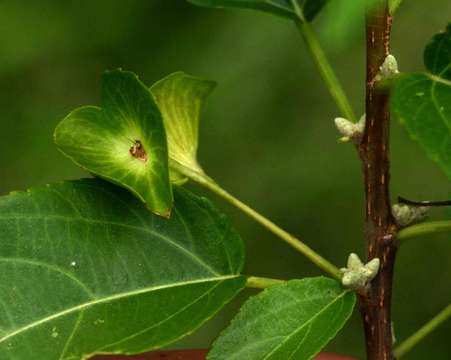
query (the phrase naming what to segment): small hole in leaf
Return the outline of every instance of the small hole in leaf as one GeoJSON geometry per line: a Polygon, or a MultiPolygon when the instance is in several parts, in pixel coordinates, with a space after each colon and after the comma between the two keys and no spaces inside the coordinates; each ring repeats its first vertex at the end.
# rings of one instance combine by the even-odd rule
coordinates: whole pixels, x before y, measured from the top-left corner
{"type": "Polygon", "coordinates": [[[129,151],[131,155],[141,161],[146,162],[148,158],[147,155],[147,154],[140,140],[135,140],[134,144],[130,147],[129,151]]]}

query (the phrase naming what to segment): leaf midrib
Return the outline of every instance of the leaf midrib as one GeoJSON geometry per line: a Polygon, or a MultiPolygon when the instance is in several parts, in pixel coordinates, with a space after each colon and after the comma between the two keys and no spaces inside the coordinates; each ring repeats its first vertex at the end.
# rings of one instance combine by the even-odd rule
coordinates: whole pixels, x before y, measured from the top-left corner
{"type": "Polygon", "coordinates": [[[156,286],[120,293],[102,298],[95,299],[72,307],[41,319],[15,330],[0,338],[0,344],[14,336],[52,320],[56,319],[74,312],[83,310],[92,306],[132,296],[140,295],[149,292],[168,289],[176,287],[189,285],[209,282],[229,280],[241,277],[239,275],[229,275],[225,276],[194,280],[156,286]]]}
{"type": "Polygon", "coordinates": [[[267,4],[275,7],[281,10],[286,11],[292,14],[294,14],[294,12],[292,8],[291,7],[287,7],[275,2],[272,0],[266,0],[266,2],[267,4]]]}
{"type": "Polygon", "coordinates": [[[340,295],[335,298],[322,309],[313,316],[294,331],[292,333],[285,337],[285,339],[276,347],[268,354],[265,356],[263,360],[266,360],[275,352],[289,340],[293,336],[296,334],[306,326],[309,326],[312,322],[314,320],[319,316],[331,306],[339,300],[343,298],[348,292],[349,291],[343,291],[340,295]]]}
{"type": "Polygon", "coordinates": [[[448,80],[444,78],[433,74],[428,72],[427,72],[424,74],[434,82],[436,82],[449,86],[451,86],[451,80],[448,80]]]}
{"type": "Polygon", "coordinates": [[[208,296],[222,283],[217,281],[217,283],[192,301],[184,306],[180,309],[171,314],[167,317],[159,322],[139,331],[129,335],[120,340],[110,344],[108,344],[97,350],[97,352],[101,351],[100,352],[127,341],[146,332],[159,326],[172,319],[176,316],[180,314],[198,302],[206,296],[208,296]]]}

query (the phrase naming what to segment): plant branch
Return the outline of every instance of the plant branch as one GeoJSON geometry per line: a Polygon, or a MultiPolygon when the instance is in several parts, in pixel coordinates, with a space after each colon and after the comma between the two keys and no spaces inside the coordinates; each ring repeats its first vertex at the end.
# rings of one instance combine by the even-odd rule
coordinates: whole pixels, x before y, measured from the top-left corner
{"type": "Polygon", "coordinates": [[[357,120],[351,105],[345,93],[343,88],[327,58],[325,53],[321,46],[317,37],[310,25],[305,19],[301,9],[296,0],[291,0],[294,9],[298,18],[295,22],[298,29],[306,43],[308,49],[325,83],[334,101],[344,117],[349,120],[355,123],[357,120]]]}
{"type": "Polygon", "coordinates": [[[282,284],[286,282],[285,280],[276,279],[268,278],[261,277],[249,276],[246,283],[246,287],[259,289],[263,289],[267,288],[271,286],[278,285],[282,284]]]}
{"type": "Polygon", "coordinates": [[[416,345],[427,336],[436,329],[447,320],[451,317],[451,303],[437,315],[427,323],[399,345],[394,351],[396,358],[400,358],[406,354],[416,345]]]}
{"type": "Polygon", "coordinates": [[[366,203],[366,220],[365,229],[368,253],[368,260],[375,258],[380,258],[380,270],[377,277],[373,280],[366,294],[360,295],[360,309],[364,323],[367,355],[367,360],[392,360],[391,297],[394,265],[397,248],[395,240],[397,226],[391,212],[389,189],[390,166],[389,157],[389,97],[388,90],[377,88],[376,83],[376,77],[384,60],[389,54],[389,42],[391,26],[391,19],[388,9],[388,0],[372,1],[366,12],[367,60],[366,93],[366,125],[362,140],[358,147],[363,168],[366,203]]]}
{"type": "Polygon", "coordinates": [[[425,235],[443,232],[451,231],[451,220],[445,220],[443,221],[439,221],[427,222],[414,225],[403,229],[399,231],[397,235],[397,239],[402,243],[406,240],[410,238],[425,235]]]}
{"type": "Polygon", "coordinates": [[[171,162],[171,166],[179,172],[200,185],[215,193],[246,214],[259,223],[268,230],[290,245],[301,253],[316,265],[331,276],[340,281],[342,276],[342,275],[338,268],[327,260],[325,259],[300,240],[281,228],[271,221],[223,189],[212,179],[205,174],[194,171],[175,162],[171,162]]]}

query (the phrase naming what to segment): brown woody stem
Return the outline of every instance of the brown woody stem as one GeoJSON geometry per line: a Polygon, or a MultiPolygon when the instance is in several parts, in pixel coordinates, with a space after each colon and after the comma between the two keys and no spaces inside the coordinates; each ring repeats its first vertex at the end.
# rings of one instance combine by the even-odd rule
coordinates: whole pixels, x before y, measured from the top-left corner
{"type": "Polygon", "coordinates": [[[367,8],[366,21],[367,53],[366,108],[366,128],[359,149],[364,175],[366,202],[366,227],[365,232],[368,250],[368,259],[379,258],[381,262],[379,274],[372,282],[370,287],[366,293],[360,295],[360,309],[363,319],[365,332],[367,356],[367,360],[389,360],[394,359],[392,352],[391,297],[394,265],[397,248],[395,240],[397,229],[391,210],[389,191],[390,164],[389,159],[389,122],[390,118],[388,89],[375,87],[376,78],[381,66],[389,52],[389,44],[391,24],[391,18],[389,14],[387,0],[372,1],[371,8],[367,8]]]}

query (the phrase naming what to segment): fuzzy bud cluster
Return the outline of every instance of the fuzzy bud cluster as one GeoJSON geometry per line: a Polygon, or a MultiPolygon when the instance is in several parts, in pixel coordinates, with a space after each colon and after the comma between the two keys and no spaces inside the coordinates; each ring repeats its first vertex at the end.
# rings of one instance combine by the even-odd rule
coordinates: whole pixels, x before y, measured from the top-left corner
{"type": "Polygon", "coordinates": [[[341,135],[344,135],[340,140],[342,142],[347,142],[351,141],[357,144],[359,143],[363,135],[365,127],[365,122],[366,118],[364,114],[356,124],[344,118],[339,117],[334,120],[336,127],[341,135]]]}
{"type": "Polygon", "coordinates": [[[379,270],[380,264],[379,258],[375,258],[370,261],[365,265],[356,254],[352,253],[348,256],[347,267],[340,269],[343,275],[342,280],[342,284],[344,287],[358,291],[362,291],[366,290],[369,284],[376,276],[379,270]]]}
{"type": "Polygon", "coordinates": [[[424,206],[416,206],[404,204],[394,204],[392,207],[392,212],[395,219],[399,226],[404,227],[417,223],[421,222],[427,218],[429,208],[424,206]]]}

